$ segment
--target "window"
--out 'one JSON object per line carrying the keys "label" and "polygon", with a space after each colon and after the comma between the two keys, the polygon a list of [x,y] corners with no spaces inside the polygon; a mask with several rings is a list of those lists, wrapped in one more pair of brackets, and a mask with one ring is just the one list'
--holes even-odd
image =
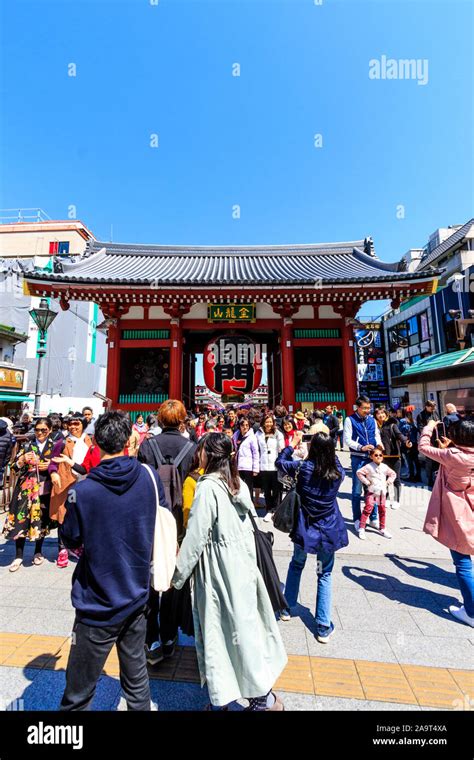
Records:
{"label": "window", "polygon": [[391,352],[395,351],[400,348],[407,348],[408,344],[407,323],[403,321],[392,327],[388,329],[389,339],[389,346]]}
{"label": "window", "polygon": [[429,324],[427,311],[419,315],[420,326],[421,340],[422,341],[428,340],[430,336],[429,333]]}
{"label": "window", "polygon": [[393,361],[395,362],[391,362],[390,366],[391,376],[392,378],[397,377],[398,377],[402,374],[406,367],[407,366],[406,361]]}
{"label": "window", "polygon": [[411,355],[409,362],[410,360],[410,365],[412,365],[418,362],[421,358],[420,354],[416,354],[412,356]]}
{"label": "window", "polygon": [[410,318],[407,322],[408,333],[409,339],[409,344],[414,345],[419,343],[419,330],[418,315]]}

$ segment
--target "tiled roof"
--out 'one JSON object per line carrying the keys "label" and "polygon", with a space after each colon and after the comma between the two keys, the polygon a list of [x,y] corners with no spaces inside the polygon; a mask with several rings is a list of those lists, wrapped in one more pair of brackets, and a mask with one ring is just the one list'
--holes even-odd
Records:
{"label": "tiled roof", "polygon": [[438,259],[443,254],[461,242],[474,224],[474,218],[471,218],[468,222],[461,227],[429,253],[421,260],[418,267],[418,271],[422,270]]}
{"label": "tiled roof", "polygon": [[420,273],[398,272],[398,263],[388,265],[363,251],[364,241],[341,243],[275,246],[227,246],[223,247],[130,245],[90,241],[84,255],[74,263],[64,263],[62,272],[48,274],[37,272],[27,278],[54,282],[112,284],[130,284],[188,286],[237,284],[244,285],[294,285],[313,284],[321,279],[327,284],[387,281],[407,281],[420,278]]}

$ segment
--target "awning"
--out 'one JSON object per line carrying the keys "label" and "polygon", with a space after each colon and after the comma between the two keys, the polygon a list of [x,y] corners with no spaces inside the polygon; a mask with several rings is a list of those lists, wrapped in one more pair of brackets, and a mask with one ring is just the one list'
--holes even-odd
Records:
{"label": "awning", "polygon": [[0,392],[0,401],[11,401],[30,402],[30,403],[34,402],[34,398],[28,395],[3,393]]}
{"label": "awning", "polygon": [[474,373],[474,348],[469,348],[464,350],[435,354],[420,360],[405,369],[399,379],[404,380],[409,378],[413,375],[449,369],[461,368],[471,369]]}

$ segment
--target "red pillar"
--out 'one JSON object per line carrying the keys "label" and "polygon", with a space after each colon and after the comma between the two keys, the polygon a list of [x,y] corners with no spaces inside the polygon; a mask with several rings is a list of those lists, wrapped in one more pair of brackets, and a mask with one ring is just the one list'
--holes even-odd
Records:
{"label": "red pillar", "polygon": [[181,400],[183,395],[183,354],[182,347],[183,337],[181,321],[181,317],[173,317],[170,322],[170,367],[169,390],[169,398]]}
{"label": "red pillar", "polygon": [[107,368],[106,391],[106,396],[112,400],[112,407],[117,407],[119,400],[120,364],[120,337],[121,331],[120,324],[120,320],[116,318],[115,323],[108,327],[108,349]]}
{"label": "red pillar", "polygon": [[294,356],[292,327],[293,323],[291,318],[282,315],[281,326],[281,343],[280,341],[281,351],[282,381],[282,403],[289,409],[290,405],[294,409],[296,401],[295,384],[295,377]]}
{"label": "red pillar", "polygon": [[342,336],[343,340],[342,356],[343,364],[344,389],[346,401],[346,413],[352,414],[356,399],[358,394],[355,357],[354,344],[354,337],[352,325],[348,324],[349,318],[343,316]]}

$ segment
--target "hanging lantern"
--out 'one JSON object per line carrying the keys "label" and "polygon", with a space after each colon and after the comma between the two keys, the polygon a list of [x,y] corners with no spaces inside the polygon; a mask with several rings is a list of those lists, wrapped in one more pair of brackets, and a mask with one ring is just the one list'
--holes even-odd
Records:
{"label": "hanging lantern", "polygon": [[261,347],[248,337],[236,335],[221,335],[209,342],[204,349],[203,364],[204,379],[207,387],[215,393],[227,396],[236,396],[250,393],[260,386],[262,378],[262,358]]}

